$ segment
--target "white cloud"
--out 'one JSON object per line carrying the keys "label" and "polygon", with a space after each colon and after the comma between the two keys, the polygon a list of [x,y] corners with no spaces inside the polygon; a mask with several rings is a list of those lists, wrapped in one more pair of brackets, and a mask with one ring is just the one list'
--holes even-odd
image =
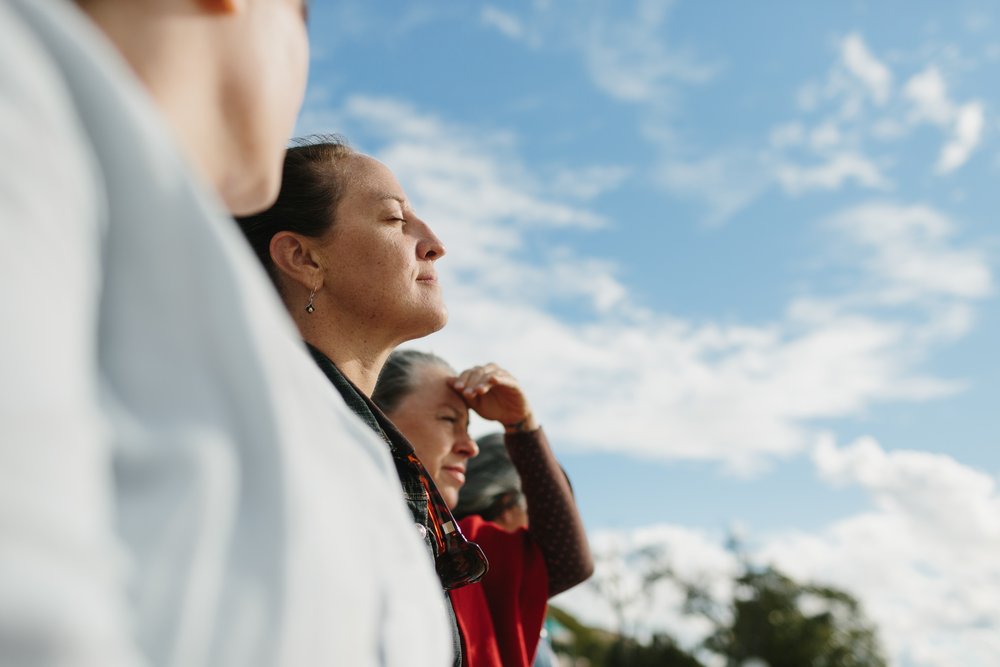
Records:
{"label": "white cloud", "polygon": [[805,141],[807,133],[806,129],[803,123],[794,121],[776,126],[771,130],[769,140],[771,146],[779,149],[789,147],[794,147],[802,145]]}
{"label": "white cloud", "polygon": [[576,47],[582,55],[593,81],[598,88],[618,99],[632,103],[651,104],[659,109],[671,99],[678,83],[705,83],[716,75],[719,67],[701,61],[693,52],[670,45],[665,34],[668,17],[674,3],[660,0],[637,0],[629,7],[614,5],[614,11],[596,4],[585,8],[575,5],[563,15],[557,25],[560,30],[569,32]]}
{"label": "white cloud", "polygon": [[936,168],[939,173],[950,173],[966,163],[981,141],[984,127],[984,108],[981,102],[975,101],[957,106],[948,95],[946,82],[938,67],[931,66],[911,78],[904,87],[904,94],[913,106],[911,123],[927,122],[940,126],[952,136],[941,150]]}
{"label": "white cloud", "polygon": [[[985,126],[985,106],[975,99],[959,105],[950,97],[945,76],[937,65],[930,65],[906,79],[898,95],[893,88],[893,72],[872,53],[859,33],[851,33],[841,41],[839,57],[823,81],[812,81],[798,91],[798,106],[806,114],[820,116],[811,126],[803,120],[781,123],[771,130],[769,143],[778,153],[778,180],[791,195],[806,191],[837,189],[850,182],[871,188],[886,189],[891,180],[876,164],[890,161],[869,159],[869,139],[877,140],[882,151],[910,135],[914,128],[923,124],[932,124],[945,132],[945,140],[933,168],[940,174],[951,173],[966,163],[982,142]],[[820,160],[820,166],[809,165],[802,157],[803,153]]]}
{"label": "white cloud", "polygon": [[839,147],[843,141],[842,133],[838,125],[832,122],[826,122],[813,129],[809,136],[809,140],[810,146],[814,151],[821,152]]}
{"label": "white cloud", "polygon": [[872,54],[859,34],[852,33],[843,39],[841,47],[841,56],[846,69],[861,81],[877,104],[884,105],[889,99],[892,82],[892,75],[889,69]]}
{"label": "white cloud", "polygon": [[494,28],[509,38],[516,40],[520,40],[524,38],[526,34],[526,29],[522,22],[515,16],[496,7],[491,5],[487,5],[481,10],[480,19],[483,24]]}
{"label": "white cloud", "polygon": [[[887,158],[870,158],[865,139],[870,135],[884,142],[896,140],[905,135],[909,128],[892,117],[893,73],[871,51],[860,34],[852,32],[839,42],[839,56],[823,80],[807,83],[796,93],[797,103],[805,118],[779,123],[770,130],[768,141],[771,151],[768,162],[773,178],[786,194],[797,196],[808,193],[840,190],[848,185],[874,190],[888,190],[894,185],[884,169],[893,162]],[[873,121],[870,116],[873,107],[887,110],[888,115]],[[814,122],[805,119],[814,115],[819,116]]]}
{"label": "white cloud", "polygon": [[890,185],[888,179],[877,166],[864,156],[854,153],[844,153],[835,155],[823,164],[815,166],[806,166],[789,163],[783,164],[776,169],[776,178],[787,193],[798,194],[813,190],[837,190],[849,181],[870,189],[887,189]]}
{"label": "white cloud", "polygon": [[591,200],[607,192],[615,189],[627,178],[632,174],[633,169],[623,166],[600,165],[580,168],[563,168],[556,171],[552,178],[551,189],[554,195],[565,196],[580,200]]}
{"label": "white cloud", "polygon": [[984,473],[970,468],[943,454],[909,451],[886,452],[873,438],[865,437],[839,449],[831,437],[823,437],[814,449],[814,460],[819,473],[830,482],[841,485],[858,483],[870,492],[879,510],[899,515],[907,519],[912,530],[954,543],[983,540],[1000,543],[1000,498],[997,494],[996,480]]}
{"label": "white cloud", "polygon": [[813,112],[826,105],[834,106],[834,116],[841,121],[859,120],[871,101],[877,107],[885,107],[891,100],[893,93],[893,75],[890,69],[873,54],[860,34],[854,32],[840,39],[838,57],[823,80],[810,82],[801,87],[795,96],[800,109],[806,112]]}
{"label": "white cloud", "polygon": [[626,102],[652,106],[661,111],[671,100],[678,84],[702,84],[712,79],[720,68],[704,61],[692,50],[671,44],[667,36],[668,19],[675,3],[671,0],[633,0],[627,3],[569,2],[535,1],[525,16],[518,17],[493,5],[487,5],[480,14],[480,21],[513,39],[535,46],[543,43],[578,52],[592,81],[597,88],[612,97]]}
{"label": "white cloud", "polygon": [[817,535],[789,534],[772,540],[765,552],[796,575],[822,576],[857,593],[884,631],[886,641],[898,664],[920,667],[950,667],[954,665],[991,665],[1000,651],[1000,567],[995,555],[1000,547],[1000,502],[994,478],[944,455],[912,451],[886,451],[868,437],[839,449],[829,437],[818,443],[814,455],[818,471],[833,483],[858,485],[869,493],[875,506],[871,511],[839,521]]}
{"label": "white cloud", "polygon": [[953,139],[943,147],[937,166],[939,172],[946,173],[953,171],[965,163],[980,142],[984,125],[984,111],[981,103],[973,102],[959,108],[956,115]]}
{"label": "white cloud", "polygon": [[[753,561],[773,564],[801,582],[813,582],[840,587],[858,598],[878,628],[892,667],[992,667],[1000,650],[1000,507],[996,478],[945,455],[905,450],[888,451],[867,436],[840,448],[828,435],[817,441],[812,456],[820,477],[834,486],[858,486],[869,495],[873,507],[812,531],[793,531],[751,535]],[[738,566],[734,557],[722,547],[722,536],[675,525],[660,525],[629,531],[606,531],[594,535],[591,542],[600,563],[596,576],[601,582],[619,582],[617,598],[588,584],[561,596],[557,602],[590,622],[614,629],[617,617],[608,599],[624,600],[624,615],[631,631],[667,630],[690,648],[708,632],[707,627],[679,613],[681,596],[669,581],[642,588],[641,574],[668,565],[684,580],[707,582],[715,600],[726,600],[731,593],[727,585]]]}
{"label": "white cloud", "polygon": [[985,12],[970,12],[964,16],[963,21],[966,28],[969,32],[978,33],[988,30],[993,24],[993,19],[991,15]]}
{"label": "white cloud", "polygon": [[[811,438],[808,420],[857,414],[878,400],[923,400],[953,392],[957,387],[911,371],[922,342],[920,329],[835,310],[825,312],[798,301],[785,320],[769,327],[695,326],[661,316],[623,317],[620,308],[627,298],[615,284],[610,315],[588,323],[563,322],[538,310],[529,296],[508,300],[488,296],[471,287],[448,291],[455,315],[450,326],[435,336],[433,345],[465,363],[477,362],[485,341],[490,341],[490,358],[505,360],[533,391],[539,412],[559,441],[587,449],[626,452],[649,458],[719,460],[735,471],[751,472],[769,456],[799,451]],[[581,284],[597,287],[599,271]]]}
{"label": "white cloud", "polygon": [[710,227],[723,224],[758,198],[771,184],[770,166],[761,162],[761,158],[742,152],[728,152],[690,161],[671,159],[664,162],[654,173],[654,180],[674,194],[695,199],[704,203],[708,210],[706,222]]}
{"label": "white cloud", "polygon": [[955,222],[940,212],[927,206],[901,206],[885,203],[872,203],[849,209],[831,218],[828,224],[834,226],[855,245],[868,253],[862,260],[869,269],[872,286],[864,292],[877,294],[882,301],[893,303],[934,300],[941,298],[972,300],[987,297],[992,291],[992,277],[988,260],[978,249],[954,247],[952,239],[958,228]]}
{"label": "white cloud", "polygon": [[911,77],[904,87],[904,95],[914,104],[914,114],[917,119],[941,125],[948,124],[954,116],[954,106],[948,96],[945,82],[941,73],[936,67],[931,66],[925,70]]}
{"label": "white cloud", "polygon": [[[819,118],[810,124],[803,120],[783,123],[771,131],[770,146],[778,151],[774,160],[775,178],[785,192],[795,196],[810,192],[839,190],[849,184],[868,189],[889,190],[893,183],[885,171],[885,165],[892,161],[869,157],[864,138],[870,135],[886,142],[900,138],[909,129],[892,118],[893,75],[887,66],[873,54],[860,34],[852,32],[839,42],[839,56],[823,81],[814,81],[802,87],[798,93],[798,105],[807,115],[818,114]],[[875,108],[887,108],[889,115],[872,121],[872,102]],[[789,137],[789,128],[796,128],[796,141],[780,141]]]}

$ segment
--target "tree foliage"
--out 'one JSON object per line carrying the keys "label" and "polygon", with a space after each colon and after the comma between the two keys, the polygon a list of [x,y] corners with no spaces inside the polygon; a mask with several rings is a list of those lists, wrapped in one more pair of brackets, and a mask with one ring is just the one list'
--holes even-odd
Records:
{"label": "tree foliage", "polygon": [[[550,613],[564,631],[552,642],[557,652],[575,659],[574,665],[586,664],[595,667],[703,667],[709,653],[722,658],[728,667],[758,664],[768,667],[886,667],[875,626],[864,615],[859,602],[849,593],[829,586],[799,583],[772,566],[756,567],[741,554],[736,543],[730,545],[742,564],[733,579],[729,599],[713,598],[705,585],[681,580],[666,563],[666,555],[645,550],[640,559],[630,558],[627,565],[641,586],[632,589],[622,585],[620,568],[612,571],[612,580],[593,583],[593,588],[605,597],[618,618],[618,632],[610,632],[586,627],[566,612],[553,607]],[[644,642],[638,640],[625,622],[626,610],[640,600],[636,591],[649,591],[656,582],[669,582],[684,592],[683,613],[707,619],[713,629],[701,643],[684,649],[669,634],[661,633]]]}
{"label": "tree foliage", "polygon": [[771,667],[885,667],[886,663],[879,644],[875,627],[864,616],[857,600],[847,593],[830,587],[800,584],[772,567],[755,569],[748,565],[736,580],[728,622],[717,624],[716,630],[703,642],[706,649],[725,658],[728,667],[739,667],[754,657]]}

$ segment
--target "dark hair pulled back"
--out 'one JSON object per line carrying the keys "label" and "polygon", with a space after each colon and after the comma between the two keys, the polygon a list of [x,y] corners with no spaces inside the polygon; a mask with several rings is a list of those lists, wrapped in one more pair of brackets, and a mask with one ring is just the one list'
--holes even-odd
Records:
{"label": "dark hair pulled back", "polygon": [[284,230],[315,238],[327,233],[333,225],[336,208],[345,191],[346,179],[337,164],[342,158],[357,154],[340,135],[312,135],[293,140],[284,158],[281,188],[277,199],[271,207],[256,214],[240,217],[236,220],[271,279],[277,285],[277,271],[270,254],[270,244],[274,235]]}

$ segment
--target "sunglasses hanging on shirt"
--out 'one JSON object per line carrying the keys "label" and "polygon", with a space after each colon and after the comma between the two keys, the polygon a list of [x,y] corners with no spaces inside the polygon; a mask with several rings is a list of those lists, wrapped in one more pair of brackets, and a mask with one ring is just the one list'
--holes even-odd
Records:
{"label": "sunglasses hanging on shirt", "polygon": [[416,468],[428,499],[428,511],[436,548],[435,565],[438,576],[444,589],[451,590],[477,582],[487,573],[489,565],[485,555],[479,546],[465,538],[451,512],[426,469],[415,454],[409,453],[407,457],[408,462]]}

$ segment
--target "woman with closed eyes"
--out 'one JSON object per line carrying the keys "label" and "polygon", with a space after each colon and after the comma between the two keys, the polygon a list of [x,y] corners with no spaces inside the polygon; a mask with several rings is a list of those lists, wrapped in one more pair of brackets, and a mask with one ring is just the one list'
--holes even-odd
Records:
{"label": "woman with closed eyes", "polygon": [[[317,364],[356,414],[383,439],[391,453],[406,502],[445,590],[467,585],[483,576],[488,566],[480,550],[463,538],[433,480],[414,453],[411,445],[370,398],[383,364],[397,345],[441,329],[448,319],[434,265],[446,253],[443,245],[425,221],[418,216],[393,173],[381,162],[351,149],[338,137],[317,137],[290,148],[285,160],[281,191],[275,204],[264,212],[237,220],[268,272]],[[452,640],[456,665],[461,663],[461,643],[452,612]]]}

